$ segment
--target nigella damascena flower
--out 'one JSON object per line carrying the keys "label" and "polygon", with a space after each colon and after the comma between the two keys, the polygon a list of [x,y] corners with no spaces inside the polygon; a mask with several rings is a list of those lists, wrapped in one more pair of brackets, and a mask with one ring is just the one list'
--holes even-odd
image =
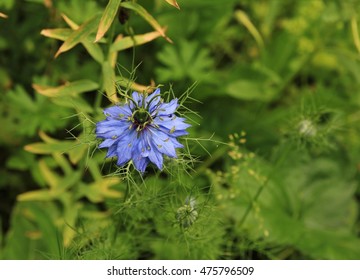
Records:
{"label": "nigella damascena flower", "polygon": [[174,115],[178,105],[178,100],[174,99],[167,103],[162,101],[159,88],[149,95],[133,92],[127,103],[110,107],[104,110],[107,119],[96,123],[96,136],[105,140],[99,146],[99,148],[109,148],[106,157],[117,157],[117,165],[122,166],[131,160],[137,170],[143,173],[150,162],[154,163],[161,170],[163,166],[163,155],[174,158],[177,156],[175,149],[184,147],[177,141],[177,137],[188,134],[186,130],[190,125],[184,122],[185,119]]}

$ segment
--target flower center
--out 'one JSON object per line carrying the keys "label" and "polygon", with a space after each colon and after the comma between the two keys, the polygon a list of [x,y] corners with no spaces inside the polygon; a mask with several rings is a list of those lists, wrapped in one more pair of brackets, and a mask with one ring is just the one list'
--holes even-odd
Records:
{"label": "flower center", "polygon": [[146,125],[152,122],[152,119],[150,114],[147,110],[143,108],[140,108],[134,112],[133,115],[133,120],[136,125],[137,125],[137,130],[140,130],[144,129]]}

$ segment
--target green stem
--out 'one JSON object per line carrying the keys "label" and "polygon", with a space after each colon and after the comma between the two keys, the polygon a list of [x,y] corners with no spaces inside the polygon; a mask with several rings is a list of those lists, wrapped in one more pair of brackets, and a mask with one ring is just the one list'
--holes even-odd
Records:
{"label": "green stem", "polygon": [[242,226],[244,223],[249,214],[257,200],[267,184],[270,178],[268,176],[266,180],[263,184],[262,184],[251,201],[246,209],[244,214],[242,218],[239,223],[239,227],[243,227]]}
{"label": "green stem", "polygon": [[98,92],[95,98],[94,107],[94,111],[95,111],[99,108],[101,108],[101,104],[103,95],[102,93]]}

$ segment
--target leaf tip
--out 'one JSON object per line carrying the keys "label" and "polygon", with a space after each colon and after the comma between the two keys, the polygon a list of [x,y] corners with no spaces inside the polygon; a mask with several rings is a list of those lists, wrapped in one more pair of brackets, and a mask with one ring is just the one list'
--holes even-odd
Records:
{"label": "leaf tip", "polygon": [[62,49],[60,48],[56,53],[54,56],[55,60],[62,52]]}
{"label": "leaf tip", "polygon": [[180,6],[178,4],[176,0],[164,0],[167,2],[171,5],[178,9],[179,10],[180,10]]}
{"label": "leaf tip", "polygon": [[166,36],[164,37],[169,43],[173,44],[174,42],[168,37]]}
{"label": "leaf tip", "polygon": [[100,40],[101,40],[104,34],[99,30],[96,35],[96,37],[94,41],[94,43],[96,43]]}
{"label": "leaf tip", "polygon": [[24,150],[28,152],[32,152],[32,149],[31,144],[27,144],[29,145],[25,145],[23,148]]}

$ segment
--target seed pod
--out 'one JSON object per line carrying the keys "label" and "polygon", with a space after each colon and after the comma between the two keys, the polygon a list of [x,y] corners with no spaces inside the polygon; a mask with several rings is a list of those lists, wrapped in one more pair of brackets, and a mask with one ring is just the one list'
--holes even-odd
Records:
{"label": "seed pod", "polygon": [[183,228],[187,228],[191,226],[196,220],[198,216],[198,213],[194,208],[187,204],[179,208],[178,209],[176,213],[176,218],[180,224]]}

